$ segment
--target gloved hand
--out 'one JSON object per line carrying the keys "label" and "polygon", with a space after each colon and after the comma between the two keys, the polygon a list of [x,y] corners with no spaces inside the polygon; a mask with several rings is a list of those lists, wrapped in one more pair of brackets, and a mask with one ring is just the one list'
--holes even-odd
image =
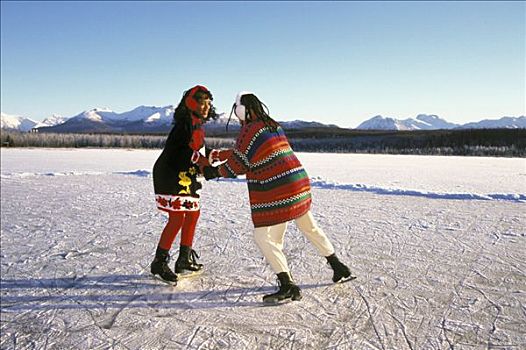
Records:
{"label": "gloved hand", "polygon": [[198,151],[194,151],[191,157],[191,162],[196,165],[198,166],[200,172],[203,173],[203,168],[211,165],[209,162],[208,158],[204,156]]}
{"label": "gloved hand", "polygon": [[208,180],[220,177],[219,171],[217,167],[207,166],[206,165],[203,169],[203,174],[206,180]]}

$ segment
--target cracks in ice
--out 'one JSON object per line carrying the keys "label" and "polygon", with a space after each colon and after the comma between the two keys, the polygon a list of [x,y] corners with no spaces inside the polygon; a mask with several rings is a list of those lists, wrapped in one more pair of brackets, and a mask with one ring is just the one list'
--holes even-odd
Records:
{"label": "cracks in ice", "polygon": [[355,288],[355,289],[358,293],[364,302],[366,306],[369,319],[376,335],[378,339],[382,349],[384,350],[386,349],[384,345],[375,321],[373,316],[373,312],[371,311],[371,307],[368,301],[363,294],[360,287]]}

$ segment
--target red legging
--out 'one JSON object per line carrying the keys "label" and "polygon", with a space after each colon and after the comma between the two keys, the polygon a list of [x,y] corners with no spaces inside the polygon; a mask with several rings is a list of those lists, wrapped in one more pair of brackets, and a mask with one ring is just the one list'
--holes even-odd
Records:
{"label": "red legging", "polygon": [[181,245],[188,246],[192,246],[196,225],[201,212],[199,211],[173,212],[169,212],[169,219],[161,235],[160,241],[158,246],[163,249],[170,250],[178,232],[182,226]]}

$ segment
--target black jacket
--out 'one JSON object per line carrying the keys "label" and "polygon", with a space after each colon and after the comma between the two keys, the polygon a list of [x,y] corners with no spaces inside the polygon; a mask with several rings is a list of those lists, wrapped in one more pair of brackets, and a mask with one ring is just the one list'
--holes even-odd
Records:
{"label": "black jacket", "polygon": [[[198,165],[192,163],[191,159],[194,151],[189,144],[191,139],[192,131],[198,128],[202,128],[202,125],[192,126],[190,119],[176,124],[170,132],[167,138],[165,146],[161,154],[156,161],[153,170],[153,174],[154,190],[155,194],[190,196],[199,198],[198,191],[202,188],[201,183],[197,181],[197,176],[200,174]],[[205,148],[205,156],[207,157],[211,149]]]}

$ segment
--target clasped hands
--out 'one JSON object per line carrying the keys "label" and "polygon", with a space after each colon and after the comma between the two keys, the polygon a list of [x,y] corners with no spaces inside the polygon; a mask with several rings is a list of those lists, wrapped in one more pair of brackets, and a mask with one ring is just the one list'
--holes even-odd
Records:
{"label": "clasped hands", "polygon": [[203,156],[199,157],[196,163],[199,167],[200,171],[204,176],[207,181],[214,178],[220,177],[217,165],[227,160],[232,154],[233,150],[229,149],[223,150],[218,150],[214,149],[210,152],[208,157]]}

